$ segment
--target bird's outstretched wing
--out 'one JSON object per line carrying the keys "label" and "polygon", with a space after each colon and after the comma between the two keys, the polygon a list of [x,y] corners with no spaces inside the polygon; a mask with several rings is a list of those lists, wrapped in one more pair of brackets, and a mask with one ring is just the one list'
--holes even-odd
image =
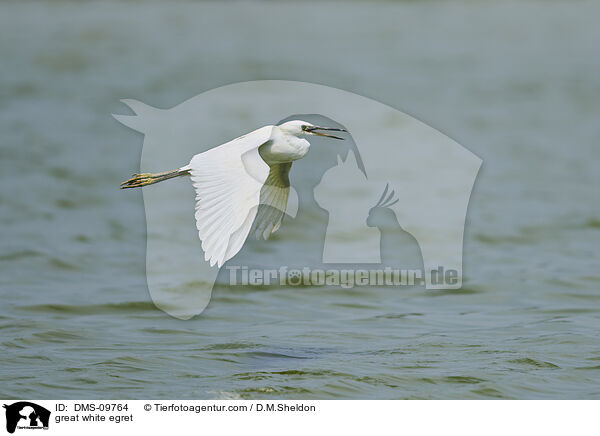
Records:
{"label": "bird's outstretched wing", "polygon": [[257,215],[252,228],[252,232],[259,238],[262,236],[266,241],[272,233],[278,230],[285,214],[290,190],[289,173],[292,163],[284,163],[271,165],[269,173],[260,193],[260,203]]}
{"label": "bird's outstretched wing", "polygon": [[220,267],[240,250],[247,237],[256,216],[260,200],[261,190],[269,175],[269,167],[260,156],[258,148],[270,139],[272,126],[266,126],[255,131],[193,157],[188,166],[181,168],[190,172],[192,182],[196,192],[196,224],[205,254],[205,260],[209,261],[211,266],[216,264]]}

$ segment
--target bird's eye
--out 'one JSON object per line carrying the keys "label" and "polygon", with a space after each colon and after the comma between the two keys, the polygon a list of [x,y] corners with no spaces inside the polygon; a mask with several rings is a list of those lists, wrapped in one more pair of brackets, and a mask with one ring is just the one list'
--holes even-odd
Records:
{"label": "bird's eye", "polygon": [[301,128],[303,131],[306,131],[308,127],[307,125],[302,125]]}

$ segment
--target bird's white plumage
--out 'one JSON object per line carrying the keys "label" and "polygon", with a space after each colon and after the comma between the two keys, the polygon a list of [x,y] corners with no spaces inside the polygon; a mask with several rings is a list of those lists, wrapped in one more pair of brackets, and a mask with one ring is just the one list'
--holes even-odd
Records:
{"label": "bird's white plumage", "polygon": [[343,138],[318,131],[321,130],[346,131],[340,128],[318,127],[301,120],[292,120],[276,126],[265,126],[193,157],[188,165],[173,171],[137,174],[121,184],[121,188],[138,188],[189,174],[196,193],[196,225],[205,255],[205,260],[210,262],[211,267],[217,264],[219,268],[228,260],[237,254],[242,247],[253,226],[257,236],[266,239],[279,228],[286,211],[290,192],[289,172],[293,161],[300,159],[308,153],[310,144],[303,136],[316,135],[339,139]]}
{"label": "bird's white plumage", "polygon": [[[265,204],[269,213],[261,213],[256,221],[255,227],[260,228],[265,238],[279,227],[287,202],[289,187],[287,180],[287,171],[282,173],[278,165],[273,165],[278,170],[270,172],[271,168],[260,156],[259,147],[269,141],[273,126],[266,126],[219,146],[194,156],[187,167],[180,168],[190,172],[192,182],[196,192],[196,206],[195,219],[205,258],[212,266],[216,264],[220,267],[240,250],[246,239],[254,222],[261,203]],[[278,181],[279,174],[283,175],[286,180]]]}

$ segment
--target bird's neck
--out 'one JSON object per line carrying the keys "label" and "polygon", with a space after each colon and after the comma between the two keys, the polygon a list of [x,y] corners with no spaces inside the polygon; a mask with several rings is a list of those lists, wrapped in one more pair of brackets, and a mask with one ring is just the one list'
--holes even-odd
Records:
{"label": "bird's neck", "polygon": [[310,144],[306,139],[284,133],[274,129],[270,140],[259,149],[261,155],[267,164],[271,164],[291,162],[299,159],[305,156],[309,150]]}
{"label": "bird's neck", "polygon": [[294,136],[290,135],[286,135],[286,139],[292,152],[293,158],[292,160],[296,160],[301,158],[305,156],[308,152],[310,145],[309,141],[307,139]]}

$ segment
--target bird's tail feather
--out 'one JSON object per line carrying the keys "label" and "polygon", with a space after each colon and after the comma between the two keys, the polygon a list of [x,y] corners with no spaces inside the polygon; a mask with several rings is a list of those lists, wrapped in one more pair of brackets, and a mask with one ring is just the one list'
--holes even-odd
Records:
{"label": "bird's tail feather", "polygon": [[178,177],[189,175],[189,170],[184,170],[178,169],[176,170],[158,173],[149,173],[135,174],[128,180],[122,183],[121,184],[121,189],[134,188],[141,187],[157,183],[166,180],[173,178]]}

